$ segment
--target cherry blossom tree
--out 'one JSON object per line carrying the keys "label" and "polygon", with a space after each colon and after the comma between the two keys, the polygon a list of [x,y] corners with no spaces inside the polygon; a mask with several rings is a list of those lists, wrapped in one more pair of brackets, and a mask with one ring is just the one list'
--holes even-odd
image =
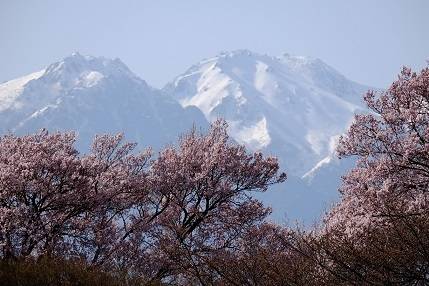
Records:
{"label": "cherry blossom tree", "polygon": [[[278,174],[278,160],[272,157],[264,158],[260,153],[248,154],[244,147],[231,143],[228,136],[226,123],[220,120],[215,123],[207,135],[198,134],[195,130],[181,138],[177,147],[165,148],[151,165],[148,175],[151,193],[151,200],[154,204],[153,209],[166,209],[153,220],[154,231],[150,233],[150,241],[154,243],[155,248],[151,247],[148,255],[155,255],[156,267],[152,269],[145,269],[145,275],[154,279],[169,277],[173,279],[201,279],[199,269],[203,268],[206,254],[228,247],[250,227],[263,221],[271,211],[249,196],[251,191],[265,191],[269,185],[284,181],[286,177],[284,173]],[[147,256],[142,256],[141,261],[147,260]],[[142,245],[144,241],[140,241],[134,245]],[[148,237],[139,237],[140,240]]]}
{"label": "cherry blossom tree", "polygon": [[315,281],[314,271],[317,266],[308,256],[312,254],[311,249],[301,244],[302,240],[300,238],[303,233],[296,231],[271,223],[266,222],[248,229],[245,234],[234,241],[234,247],[223,249],[217,252],[213,252],[207,263],[208,267],[200,270],[210,273],[204,284],[209,285],[321,285]]}
{"label": "cherry blossom tree", "polygon": [[364,98],[371,112],[356,116],[347,134],[340,139],[338,150],[340,157],[357,156],[357,165],[343,177],[340,200],[326,215],[321,225],[309,230],[276,225],[267,220],[270,210],[251,196],[254,191],[266,191],[269,186],[285,181],[287,175],[279,172],[277,159],[257,153],[251,154],[228,138],[226,122],[218,120],[205,135],[194,130],[182,136],[177,144],[164,148],[153,158],[150,149],[137,152],[136,144],[124,143],[122,134],[96,136],[90,154],[80,154],[74,147],[75,137],[74,133],[49,133],[45,131],[25,136],[6,135],[0,138],[0,257],[3,262],[21,258],[33,265],[32,259],[54,258],[72,265],[83,265],[103,270],[100,277],[112,272],[121,282],[124,275],[126,284],[173,285],[428,285],[429,279],[429,67],[417,74],[406,68],[386,92],[368,92]]}
{"label": "cherry blossom tree", "polygon": [[344,177],[341,189],[341,200],[327,216],[319,245],[327,258],[325,265],[333,269],[337,278],[344,281],[371,285],[385,283],[407,285],[423,285],[429,283],[429,122],[429,68],[425,68],[418,74],[404,67],[401,74],[388,90],[382,93],[368,92],[364,99],[372,112],[364,115],[357,115],[346,136],[341,138],[338,150],[341,156],[358,156],[357,166]]}
{"label": "cherry blossom tree", "polygon": [[251,191],[266,191],[269,185],[283,182],[286,177],[284,173],[279,173],[277,158],[263,157],[260,153],[248,154],[244,147],[231,142],[226,131],[227,127],[224,121],[218,120],[206,135],[200,134],[194,130],[181,138],[178,145],[166,148],[153,160],[149,149],[136,153],[136,145],[122,142],[122,135],[96,136],[91,152],[83,156],[74,147],[75,135],[71,133],[49,133],[45,131],[21,137],[7,135],[0,138],[0,254],[3,259],[48,256],[57,256],[67,259],[77,258],[85,260],[89,264],[111,271],[123,271],[135,277],[140,277],[153,282],[201,280],[198,269],[203,268],[210,253],[231,247],[234,241],[262,222],[271,211],[250,196]]}
{"label": "cherry blossom tree", "polygon": [[144,168],[149,157],[147,151],[134,156],[128,155],[134,145],[130,144],[119,145],[123,135],[97,137],[94,142],[93,153],[87,156],[80,157],[74,147],[75,135],[71,133],[58,133],[50,134],[45,130],[37,134],[20,137],[9,135],[3,136],[0,140],[0,210],[0,229],[1,253],[3,257],[23,257],[33,255],[61,253],[78,253],[92,244],[95,251],[94,255],[98,257],[97,243],[106,244],[94,235],[98,226],[107,231],[109,226],[103,222],[103,217],[113,225],[113,220],[107,216],[129,206],[126,196],[131,188],[134,192],[142,192],[144,184]]}

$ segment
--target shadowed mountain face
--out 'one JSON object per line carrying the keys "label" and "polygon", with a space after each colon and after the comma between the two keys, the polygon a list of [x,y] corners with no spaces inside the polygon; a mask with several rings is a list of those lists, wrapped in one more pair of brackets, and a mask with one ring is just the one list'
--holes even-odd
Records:
{"label": "shadowed mountain face", "polygon": [[135,75],[118,59],[114,60],[85,56],[75,53],[61,61],[50,65],[44,70],[20,79],[10,81],[0,85],[0,119],[2,123],[0,131],[4,133],[8,131],[24,134],[43,128],[51,130],[74,130],[78,132],[79,140],[79,146],[86,149],[95,134],[124,132],[127,139],[157,148],[175,141],[179,133],[189,130],[193,125],[206,127],[207,123],[200,111],[195,107],[183,108],[175,101],[149,86],[142,80]]}
{"label": "shadowed mountain face", "polygon": [[273,206],[276,213],[275,217],[281,219],[284,213],[277,210],[285,211],[290,219],[303,218],[310,221],[319,215],[324,208],[337,197],[336,190],[339,184],[340,176],[350,166],[351,162],[339,162],[335,155],[335,150],[338,138],[347,128],[351,122],[355,113],[363,112],[362,95],[370,88],[349,80],[319,59],[286,55],[278,57],[256,54],[245,49],[221,54],[212,58],[201,61],[176,78],[164,88],[164,92],[177,99],[184,107],[195,106],[201,110],[209,122],[223,116],[229,122],[231,136],[238,142],[245,145],[251,150],[261,150],[265,153],[277,155],[289,175],[289,180],[285,185],[277,188],[285,191],[263,195],[263,199],[269,204]]}
{"label": "shadowed mountain face", "polygon": [[79,136],[78,147],[85,151],[95,134],[124,132],[127,140],[140,143],[140,147],[149,145],[157,149],[176,141],[179,134],[191,129],[193,125],[204,128],[218,117],[224,117],[229,124],[229,131],[234,140],[253,151],[259,150],[279,157],[282,169],[288,172],[289,178],[286,183],[275,187],[273,191],[257,195],[274,209],[273,219],[282,220],[285,216],[291,220],[298,219],[310,224],[336,198],[340,177],[354,162],[338,161],[334,153],[338,138],[347,128],[356,112],[361,112],[365,110],[361,101],[362,95],[370,88],[350,81],[319,59],[286,55],[278,57],[257,54],[244,50],[224,53],[199,62],[166,86],[163,90],[156,90],[134,74],[119,60],[84,56],[76,53],[35,73],[0,85],[0,133],[14,132],[20,134],[30,133],[42,128],[52,131],[75,130]]}
{"label": "shadowed mountain face", "polygon": [[338,136],[345,131],[355,112],[362,109],[361,96],[369,88],[348,80],[319,59],[286,55],[279,57],[260,55],[243,50],[223,54],[201,62],[191,68],[165,87],[164,91],[174,97],[185,107],[196,106],[203,112],[207,120],[212,121],[219,117],[223,117],[229,122],[231,135],[240,143],[244,144],[252,150],[268,150],[281,158],[292,175],[303,176],[333,152]]}

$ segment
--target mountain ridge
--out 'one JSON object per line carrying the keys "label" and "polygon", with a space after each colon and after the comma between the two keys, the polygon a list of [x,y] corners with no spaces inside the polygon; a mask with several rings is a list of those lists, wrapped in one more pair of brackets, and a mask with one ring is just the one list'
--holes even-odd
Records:
{"label": "mountain ridge", "polygon": [[[31,77],[25,77],[0,85],[0,102],[6,102],[5,98],[9,98],[8,103],[0,112],[0,119],[4,123],[0,128],[1,134],[9,131],[24,134],[47,126],[54,130],[78,130],[80,139],[80,146],[89,146],[93,135],[97,133],[115,133],[124,131],[127,139],[148,145],[154,145],[158,147],[165,144],[174,142],[178,132],[185,132],[193,124],[207,126],[207,122],[196,108],[183,108],[173,100],[152,87],[133,73],[118,59],[113,60],[101,57],[83,56],[78,53],[72,55],[50,65],[45,69]],[[18,83],[11,88],[11,83]],[[15,90],[15,94],[9,95]]]}
{"label": "mountain ridge", "polygon": [[[296,175],[302,176],[333,152],[332,144],[346,129],[354,113],[364,110],[360,95],[370,88],[350,81],[319,59],[286,54],[280,57],[262,55],[245,50],[230,52],[224,52],[214,57],[200,61],[164,87],[164,92],[176,98],[184,106],[196,106],[203,112],[208,121],[213,121],[218,117],[223,117],[229,122],[232,137],[252,150],[275,150],[279,157],[293,157],[298,151],[300,159],[308,157],[302,166],[293,166],[288,170]],[[280,145],[287,145],[290,152],[284,151]],[[302,126],[303,132],[296,126]],[[289,159],[288,166],[293,165]],[[280,146],[268,148],[276,144]],[[290,121],[289,125],[283,121]]]}
{"label": "mountain ridge", "polygon": [[352,82],[319,59],[285,54],[279,57],[258,54],[247,50],[235,50],[202,60],[174,79],[161,90],[152,87],[136,75],[120,60],[88,56],[75,53],[50,65],[40,72],[0,84],[0,133],[14,132],[20,134],[30,133],[46,127],[51,130],[77,130],[79,134],[79,148],[87,149],[94,134],[124,132],[127,140],[159,149],[163,146],[175,142],[179,134],[188,131],[193,125],[205,127],[219,117],[223,117],[229,124],[229,131],[235,141],[246,146],[251,151],[262,151],[266,154],[279,157],[282,169],[287,169],[289,180],[272,192],[256,195],[274,209],[274,219],[281,220],[285,211],[289,219],[297,219],[309,223],[318,217],[329,203],[335,201],[341,174],[350,167],[351,163],[336,159],[334,152],[338,136],[346,130],[355,113],[365,111],[360,97],[369,87]]}

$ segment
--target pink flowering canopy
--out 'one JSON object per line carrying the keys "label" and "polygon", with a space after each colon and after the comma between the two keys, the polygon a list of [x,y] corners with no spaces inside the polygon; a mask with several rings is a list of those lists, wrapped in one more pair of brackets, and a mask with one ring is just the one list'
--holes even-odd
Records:
{"label": "pink flowering canopy", "polygon": [[373,226],[378,227],[389,224],[402,217],[418,217],[427,216],[429,209],[428,189],[429,185],[429,68],[423,69],[420,74],[413,73],[410,69],[404,68],[397,81],[394,82],[388,90],[380,94],[370,91],[364,98],[371,112],[363,115],[357,115],[346,136],[341,138],[338,150],[340,156],[358,156],[357,166],[345,176],[340,191],[342,195],[341,201],[330,214],[327,221],[328,225],[333,226],[343,225],[351,233],[358,231],[364,231]]}
{"label": "pink flowering canopy", "polygon": [[193,131],[181,138],[178,145],[164,148],[155,159],[151,159],[150,149],[139,152],[135,150],[136,144],[124,143],[122,134],[96,136],[90,153],[82,155],[74,148],[75,138],[74,133],[49,133],[45,131],[21,137],[8,134],[0,138],[0,254],[3,258],[48,255],[57,255],[67,258],[84,258],[88,263],[111,269],[125,269],[148,279],[167,279],[173,275],[190,272],[196,263],[203,263],[203,256],[209,252],[230,247],[234,239],[246,233],[246,229],[259,225],[271,211],[250,196],[250,191],[265,191],[269,185],[283,182],[286,177],[284,173],[279,173],[277,158],[263,157],[260,153],[248,154],[244,147],[231,142],[226,131],[227,127],[224,121],[218,120],[206,136]]}

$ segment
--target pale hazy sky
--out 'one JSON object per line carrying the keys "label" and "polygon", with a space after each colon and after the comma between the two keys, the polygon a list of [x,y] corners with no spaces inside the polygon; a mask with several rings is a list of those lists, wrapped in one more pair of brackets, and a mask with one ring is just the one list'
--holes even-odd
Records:
{"label": "pale hazy sky", "polygon": [[372,86],[385,87],[395,78],[402,65],[418,68],[424,67],[429,56],[429,0],[358,0],[354,1],[336,0],[305,1],[267,0],[224,0],[210,1],[196,0],[110,1],[104,0],[48,1],[0,0],[0,82],[33,72],[76,51],[95,56],[118,57],[136,73],[153,86],[160,87],[201,59],[213,56],[221,51],[245,48],[256,52],[278,55],[286,52],[297,55],[306,55],[320,58],[351,79]]}

